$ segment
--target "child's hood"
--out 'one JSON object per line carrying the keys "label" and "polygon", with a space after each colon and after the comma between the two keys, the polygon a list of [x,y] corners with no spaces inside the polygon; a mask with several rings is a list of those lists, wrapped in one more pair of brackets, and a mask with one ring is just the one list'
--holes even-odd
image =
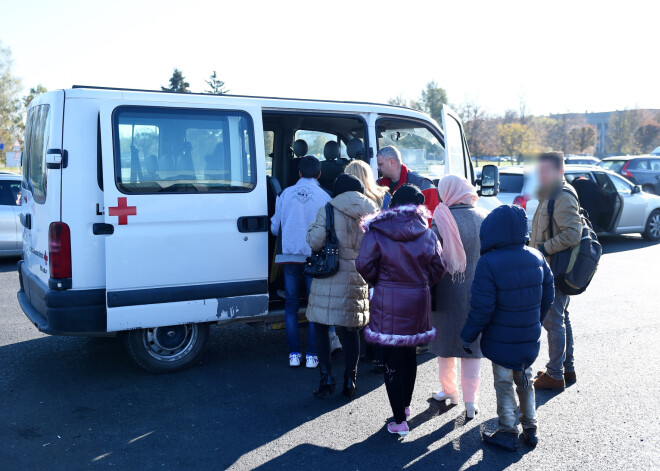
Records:
{"label": "child's hood", "polygon": [[516,205],[503,205],[493,210],[486,218],[483,222],[480,230],[481,250],[482,254],[490,250],[511,246],[519,246],[526,245],[529,240],[529,236],[527,226],[527,217],[525,211],[520,207]]}

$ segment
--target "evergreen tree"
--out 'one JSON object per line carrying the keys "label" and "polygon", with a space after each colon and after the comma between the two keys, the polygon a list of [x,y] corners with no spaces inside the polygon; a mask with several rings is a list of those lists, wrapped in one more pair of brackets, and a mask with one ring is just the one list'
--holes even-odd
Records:
{"label": "evergreen tree", "polygon": [[169,91],[179,93],[190,93],[189,87],[189,83],[185,81],[182,71],[181,72],[178,68],[174,68],[172,76],[169,80],[170,86],[168,87],[161,87],[162,91]]}
{"label": "evergreen tree", "polygon": [[230,90],[224,87],[225,86],[225,82],[218,79],[215,69],[211,75],[210,74],[209,80],[205,81],[210,88],[207,92],[208,93],[216,95],[227,94]]}

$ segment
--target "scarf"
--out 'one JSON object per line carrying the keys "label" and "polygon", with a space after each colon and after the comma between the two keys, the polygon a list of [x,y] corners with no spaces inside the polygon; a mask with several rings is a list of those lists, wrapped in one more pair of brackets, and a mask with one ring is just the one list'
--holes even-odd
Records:
{"label": "scarf", "polygon": [[433,217],[442,240],[443,250],[443,255],[448,273],[450,273],[454,282],[457,276],[459,282],[464,280],[466,265],[466,255],[457,224],[450,210],[451,206],[462,204],[474,206],[478,199],[476,189],[465,178],[454,175],[447,175],[440,180],[438,187],[441,202],[435,209]]}

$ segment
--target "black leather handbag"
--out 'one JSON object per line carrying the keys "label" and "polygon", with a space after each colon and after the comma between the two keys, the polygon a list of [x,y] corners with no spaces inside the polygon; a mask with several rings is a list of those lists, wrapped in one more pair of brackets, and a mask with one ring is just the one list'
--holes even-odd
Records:
{"label": "black leather handbag", "polygon": [[313,252],[311,256],[307,260],[304,270],[305,275],[311,276],[315,278],[325,278],[330,277],[337,273],[339,266],[339,250],[337,236],[334,227],[334,209],[330,203],[325,206],[326,214],[326,239],[325,246],[319,250]]}

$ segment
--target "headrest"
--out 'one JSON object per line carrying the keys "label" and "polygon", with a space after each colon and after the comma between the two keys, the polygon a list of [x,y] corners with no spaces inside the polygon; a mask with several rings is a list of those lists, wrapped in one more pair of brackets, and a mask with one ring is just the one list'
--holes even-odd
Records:
{"label": "headrest", "polygon": [[308,150],[308,146],[305,140],[299,139],[293,143],[293,151],[296,157],[303,157],[307,154]]}
{"label": "headrest", "polygon": [[347,152],[348,156],[352,159],[363,159],[364,155],[364,145],[362,141],[358,138],[354,138],[347,142]]}
{"label": "headrest", "polygon": [[339,144],[335,141],[328,141],[324,147],[324,156],[326,160],[336,160],[340,155],[340,148]]}

